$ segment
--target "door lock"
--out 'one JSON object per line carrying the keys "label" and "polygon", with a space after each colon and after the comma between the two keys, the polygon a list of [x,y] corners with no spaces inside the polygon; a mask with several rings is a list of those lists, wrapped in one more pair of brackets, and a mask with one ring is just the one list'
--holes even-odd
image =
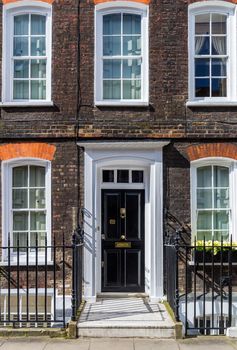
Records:
{"label": "door lock", "polygon": [[125,235],[121,235],[120,239],[122,240],[126,240],[126,236]]}
{"label": "door lock", "polygon": [[121,219],[125,219],[126,215],[126,209],[124,208],[120,208],[120,215]]}

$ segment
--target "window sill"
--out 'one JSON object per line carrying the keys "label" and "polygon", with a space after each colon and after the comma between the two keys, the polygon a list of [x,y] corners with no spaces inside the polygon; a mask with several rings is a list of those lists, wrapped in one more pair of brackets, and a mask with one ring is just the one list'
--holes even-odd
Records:
{"label": "window sill", "polygon": [[95,106],[108,107],[106,106],[117,107],[129,107],[127,106],[134,107],[145,106],[149,106],[149,102],[145,101],[96,101],[95,104]]}
{"label": "window sill", "polygon": [[237,105],[237,101],[187,101],[186,104],[187,107],[229,107],[236,107]]}
{"label": "window sill", "polygon": [[[28,265],[26,262],[26,260],[20,260],[19,262],[19,266],[36,266],[36,265],[35,261],[29,261]],[[0,266],[7,267],[9,266],[8,261],[0,261]],[[45,266],[45,261],[43,260],[39,260],[37,266]],[[18,265],[17,261],[10,261],[10,266],[18,266]],[[47,266],[52,266],[54,264],[53,261],[49,260],[51,261],[47,261]]]}
{"label": "window sill", "polygon": [[54,106],[54,102],[52,101],[40,101],[22,102],[18,102],[14,101],[16,102],[0,102],[0,108],[9,107],[50,107]]}
{"label": "window sill", "polygon": [[[192,261],[189,261],[188,264],[190,266],[202,266],[204,265],[203,262],[196,261],[196,265],[193,259]],[[217,266],[221,266],[221,262],[216,262],[214,261],[213,265],[214,267]],[[212,262],[205,262],[205,266],[212,266]],[[225,266],[229,266],[229,263],[227,262],[223,262],[222,265]],[[232,267],[233,266],[237,266],[237,262],[231,262]]]}

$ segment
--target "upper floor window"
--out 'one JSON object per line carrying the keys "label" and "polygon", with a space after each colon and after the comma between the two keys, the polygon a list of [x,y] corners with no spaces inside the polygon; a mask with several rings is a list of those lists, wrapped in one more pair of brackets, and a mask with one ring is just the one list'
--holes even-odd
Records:
{"label": "upper floor window", "polygon": [[191,5],[189,11],[189,100],[203,102],[224,102],[236,100],[236,91],[235,64],[236,60],[235,43],[236,31],[234,28],[235,5],[225,2],[218,3],[215,1],[209,1],[204,3],[202,2]]}
{"label": "upper floor window", "polygon": [[23,0],[21,6],[17,5],[13,6],[5,5],[4,12],[4,18],[3,69],[3,103],[39,103],[46,102],[51,100],[51,6],[37,3],[35,6],[24,6]]}
{"label": "upper floor window", "polygon": [[97,5],[96,10],[96,51],[95,55],[96,59],[95,103],[98,105],[102,104],[117,105],[136,105],[148,103],[148,63],[147,10],[147,6],[138,4],[136,7],[124,1],[124,7],[117,7],[116,4]]}

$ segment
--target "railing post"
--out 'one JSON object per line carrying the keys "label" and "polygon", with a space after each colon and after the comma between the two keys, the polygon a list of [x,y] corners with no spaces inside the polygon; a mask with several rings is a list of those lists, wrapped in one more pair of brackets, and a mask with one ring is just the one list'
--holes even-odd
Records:
{"label": "railing post", "polygon": [[179,261],[179,240],[178,231],[175,237],[175,248],[176,256],[175,265],[176,269],[175,274],[175,316],[177,321],[180,321],[179,316],[179,265],[178,267]]}
{"label": "railing post", "polygon": [[76,321],[77,303],[76,295],[77,291],[76,292],[77,282],[77,278],[76,274],[77,268],[77,253],[76,249],[77,241],[76,233],[74,231],[72,238],[72,296],[71,300],[72,316],[72,321]]}

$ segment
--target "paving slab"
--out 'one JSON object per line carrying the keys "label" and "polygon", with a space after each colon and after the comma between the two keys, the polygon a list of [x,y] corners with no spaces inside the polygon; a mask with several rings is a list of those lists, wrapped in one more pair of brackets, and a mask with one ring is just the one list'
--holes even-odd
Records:
{"label": "paving slab", "polygon": [[1,346],[1,350],[26,350],[43,350],[48,342],[49,340],[46,338],[42,339],[38,337],[39,338],[35,339],[29,338],[31,339],[25,338],[13,338],[15,339],[9,338],[4,341],[3,342]]}
{"label": "paving slab", "polygon": [[90,346],[90,350],[134,350],[134,348],[133,339],[112,339],[114,338],[106,339],[101,339],[97,338],[99,339],[91,339]]}
{"label": "paving slab", "polygon": [[227,338],[217,337],[212,336],[214,337],[202,338],[195,338],[182,340],[178,341],[179,347],[180,350],[207,350],[232,350],[236,349],[232,345]]}
{"label": "paving slab", "polygon": [[57,339],[53,339],[48,342],[49,343],[45,346],[44,350],[89,350],[90,346],[90,340],[81,339],[73,340]]}
{"label": "paving slab", "polygon": [[146,339],[134,339],[134,349],[137,350],[179,350],[179,347],[176,341],[174,340],[166,340]]}

